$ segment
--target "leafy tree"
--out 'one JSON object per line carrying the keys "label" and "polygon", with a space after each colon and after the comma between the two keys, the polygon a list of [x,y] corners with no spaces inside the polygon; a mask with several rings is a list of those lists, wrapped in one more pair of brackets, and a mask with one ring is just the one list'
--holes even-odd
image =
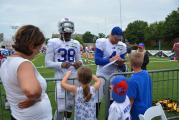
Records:
{"label": "leafy tree", "polygon": [[106,37],[104,33],[98,33],[98,38],[105,38]]}
{"label": "leafy tree", "polygon": [[128,25],[125,32],[125,38],[127,38],[129,42],[133,43],[137,43],[142,42],[144,41],[144,37],[145,31],[148,26],[147,22],[139,20],[137,20],[133,22],[128,24]]}
{"label": "leafy tree", "polygon": [[155,40],[164,39],[164,32],[165,26],[164,21],[159,21],[161,22],[156,22],[149,25],[149,28],[148,26],[145,32],[145,40]]}
{"label": "leafy tree", "polygon": [[94,38],[95,36],[89,31],[85,32],[82,36],[82,40],[83,38],[84,43],[94,43],[95,42]]}
{"label": "leafy tree", "polygon": [[153,41],[154,43],[155,41],[155,47],[157,47],[158,49],[159,45],[158,47],[159,43],[160,40],[160,44],[163,40],[164,42],[164,32],[165,26],[164,21],[159,21],[161,22],[156,22],[151,24],[146,28],[145,35],[145,43],[148,43],[149,46],[149,43]]}
{"label": "leafy tree", "polygon": [[52,38],[59,38],[60,35],[58,34],[52,34]]}
{"label": "leafy tree", "polygon": [[82,44],[83,46],[84,40],[83,42],[82,36],[78,35],[77,35],[73,37],[75,38],[74,39],[79,41],[81,45]]}
{"label": "leafy tree", "polygon": [[179,7],[178,9],[171,12],[172,13],[168,15],[165,20],[165,35],[166,39],[168,39],[171,43],[171,39],[172,40],[176,38],[179,38]]}

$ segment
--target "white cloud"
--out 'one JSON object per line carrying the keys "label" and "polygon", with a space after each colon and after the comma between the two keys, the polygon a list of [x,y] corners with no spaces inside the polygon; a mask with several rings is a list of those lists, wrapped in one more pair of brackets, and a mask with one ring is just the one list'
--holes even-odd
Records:
{"label": "white cloud", "polygon": [[[57,32],[57,25],[58,21],[64,17],[68,17],[72,19],[75,24],[76,32],[83,33],[88,30],[96,34],[100,32],[106,33],[106,34],[110,32],[111,28],[116,25],[120,25],[120,0],[61,0],[31,0],[27,1],[21,0],[0,0],[0,31],[5,33],[6,37],[10,37],[14,31],[10,29],[10,25],[16,25],[33,24],[39,26],[44,33],[47,37],[51,37],[51,34]],[[128,23],[138,19],[146,21],[150,23],[157,21],[164,20],[165,18],[171,11],[176,9],[179,5],[179,0],[121,0],[122,4],[122,19],[123,29],[125,29]]]}

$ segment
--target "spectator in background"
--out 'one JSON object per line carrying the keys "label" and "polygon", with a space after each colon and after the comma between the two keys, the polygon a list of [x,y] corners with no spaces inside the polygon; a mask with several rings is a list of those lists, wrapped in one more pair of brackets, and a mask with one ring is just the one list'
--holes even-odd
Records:
{"label": "spectator in background", "polygon": [[86,59],[85,62],[85,63],[89,63],[88,59],[90,58],[90,50],[88,46],[85,47],[86,58],[84,59]]}
{"label": "spectator in background", "polygon": [[127,48],[127,56],[129,56],[130,55],[132,51],[132,47],[129,42],[126,42]]}
{"label": "spectator in background", "polygon": [[145,48],[145,47],[144,43],[139,43],[138,46],[137,52],[141,52],[144,56],[143,63],[141,67],[143,70],[147,70],[147,66],[149,62],[149,56],[146,51]]}
{"label": "spectator in background", "polygon": [[83,53],[83,46],[84,45],[80,44],[80,50],[81,56]]}
{"label": "spectator in background", "polygon": [[[7,49],[6,48],[3,44],[0,49],[0,67],[2,63],[6,60],[7,56],[11,55],[10,51],[11,53],[11,51]],[[8,101],[7,100],[5,96],[5,109],[8,110],[9,110],[10,106]],[[0,81],[1,83],[1,79]]]}
{"label": "spectator in background", "polygon": [[40,51],[41,47],[45,40],[45,38],[43,34],[39,29],[38,27],[31,25],[25,25],[20,28],[17,32],[15,38],[15,43],[13,46],[16,52],[12,55],[8,57],[7,58],[3,63],[0,69],[0,74],[2,82],[6,92],[8,103],[9,101],[11,112],[11,119],[14,120],[52,120],[52,111],[50,101],[46,92],[46,90],[47,86],[46,81],[40,74],[37,70],[33,63],[31,61]]}
{"label": "spectator in background", "polygon": [[0,52],[0,67],[3,59],[4,58],[2,53],[3,47],[1,45]]}
{"label": "spectator in background", "polygon": [[3,62],[7,57],[8,56],[10,55],[10,51],[8,49],[7,50],[5,46],[1,46],[0,51],[0,67]]}

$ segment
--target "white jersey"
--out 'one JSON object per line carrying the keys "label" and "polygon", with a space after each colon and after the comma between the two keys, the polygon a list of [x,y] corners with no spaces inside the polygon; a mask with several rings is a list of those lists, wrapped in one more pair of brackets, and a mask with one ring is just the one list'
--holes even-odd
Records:
{"label": "white jersey", "polygon": [[131,106],[130,101],[127,95],[126,98],[124,102],[122,103],[118,103],[114,101],[111,105],[109,109],[109,113],[108,120],[131,120],[130,109],[131,111]]}
{"label": "white jersey", "polygon": [[[55,77],[56,78],[63,78],[63,77],[67,70],[66,68],[61,68],[61,64],[64,62],[68,62],[73,63],[77,61],[81,61],[80,47],[80,43],[76,40],[71,39],[71,40],[66,42],[61,40],[58,38],[53,38],[49,40],[48,40],[46,56],[45,57],[45,61],[46,67],[50,68],[54,68],[56,70]],[[72,70],[72,77],[76,77],[76,69],[72,66],[68,69]]]}
{"label": "white jersey", "polygon": [[[77,61],[81,61],[80,47],[80,43],[76,40],[71,39],[71,40],[66,42],[61,40],[58,38],[53,38],[49,40],[47,45],[47,49],[46,53],[45,60],[46,67],[50,68],[54,68],[55,70],[55,78],[60,79],[62,79],[67,71],[70,70],[72,71],[72,76],[71,74],[70,78],[76,78],[77,76],[77,70],[73,67],[75,66],[70,66],[68,69],[60,67],[63,62],[69,62],[72,64]],[[56,92],[57,98],[65,98],[65,91],[61,86],[61,81],[57,81],[56,84]],[[71,84],[76,84],[77,82],[78,81],[69,80],[68,83]],[[61,112],[60,108],[63,108],[59,105],[62,104],[66,104],[64,103],[60,103],[60,101],[58,107]]]}
{"label": "white jersey", "polygon": [[[127,50],[126,44],[120,41],[120,42],[117,43],[119,44],[112,44],[108,38],[107,39],[105,38],[99,38],[101,39],[97,39],[96,42],[96,48],[101,50],[102,52],[103,50],[103,58],[109,58],[110,56],[114,56],[114,54],[117,55],[117,54],[120,55],[124,54],[128,51]],[[113,73],[117,71],[117,69],[118,69],[116,65],[113,64],[111,65],[104,69],[104,67],[103,69],[104,65],[97,65],[97,70],[96,74],[101,76],[108,77]]]}
{"label": "white jersey", "polygon": [[2,49],[4,48],[0,49],[0,54],[4,56],[5,57],[9,56],[10,55],[10,51],[7,49]]}
{"label": "white jersey", "polygon": [[27,108],[22,109],[18,107],[19,102],[26,100],[27,98],[23,91],[21,90],[17,76],[17,71],[19,67],[22,63],[26,61],[30,62],[29,60],[19,57],[8,57],[3,63],[0,70],[0,74],[3,85],[5,89],[8,102],[9,102],[12,115],[12,116],[18,120],[52,120],[52,111],[50,101],[46,92],[46,89],[47,85],[45,79],[42,77],[33,64],[32,62],[32,64],[34,67],[35,76],[39,82],[42,89],[41,97],[41,101],[40,101],[36,103],[32,106]]}
{"label": "white jersey", "polygon": [[11,55],[8,53],[10,53],[8,49],[0,48],[0,67],[1,65],[7,57],[7,56]]}

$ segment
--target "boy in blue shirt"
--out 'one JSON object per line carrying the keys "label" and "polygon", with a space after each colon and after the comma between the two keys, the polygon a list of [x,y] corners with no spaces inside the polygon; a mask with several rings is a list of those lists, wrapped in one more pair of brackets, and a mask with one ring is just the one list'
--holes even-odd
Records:
{"label": "boy in blue shirt", "polygon": [[130,59],[130,63],[132,68],[134,72],[134,74],[129,78],[128,82],[128,86],[129,88],[127,94],[128,95],[131,102],[132,107],[131,112],[131,114],[132,120],[139,120],[138,114],[144,114],[144,113],[148,108],[152,106],[152,82],[148,72],[146,70],[142,70],[141,68],[143,61],[143,57],[145,56],[141,53],[133,52],[131,55]]}

